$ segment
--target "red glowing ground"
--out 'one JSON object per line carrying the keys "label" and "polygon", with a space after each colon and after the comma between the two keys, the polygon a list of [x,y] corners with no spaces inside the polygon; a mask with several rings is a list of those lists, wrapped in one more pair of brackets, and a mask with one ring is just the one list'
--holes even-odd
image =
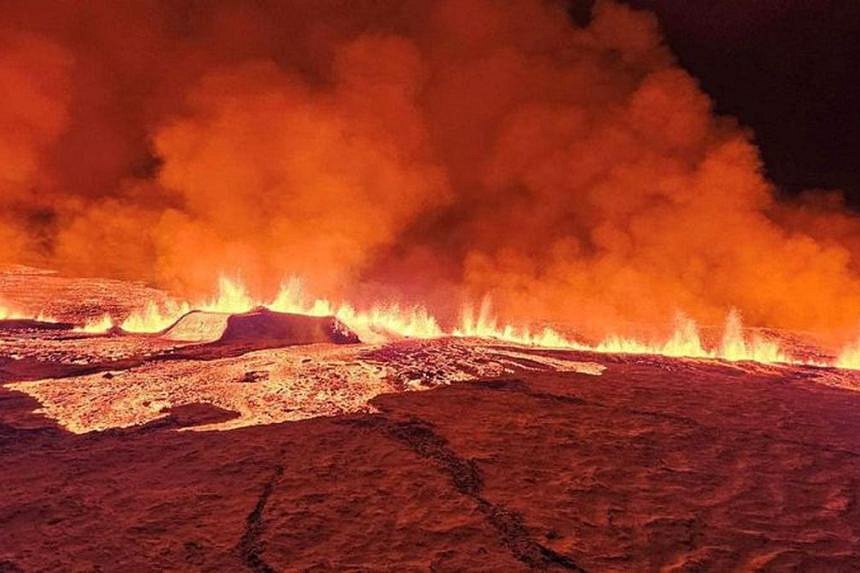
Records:
{"label": "red glowing ground", "polygon": [[219,413],[202,408],[142,427],[77,436],[25,414],[35,404],[7,391],[0,403],[4,421],[0,431],[4,491],[0,505],[0,560],[8,570],[206,570],[381,569],[393,565],[399,570],[506,570],[583,568],[589,570],[686,569],[853,570],[860,559],[860,506],[857,501],[860,466],[860,394],[807,382],[803,373],[754,374],[732,367],[648,359],[612,361],[602,377],[544,372],[489,382],[465,382],[427,392],[388,394],[372,400],[379,414],[337,416],[218,432],[177,432],[175,426],[215,420]]}
{"label": "red glowing ground", "polygon": [[860,564],[860,398],[855,374],[835,369],[537,350],[471,339],[354,344],[348,339],[296,346],[298,333],[318,342],[320,321],[258,315],[237,321],[236,339],[191,343],[155,336],[92,336],[30,323],[5,323],[0,344],[0,571],[181,570],[233,571],[342,570],[452,571],[585,570],[592,571],[785,570],[852,571]]}

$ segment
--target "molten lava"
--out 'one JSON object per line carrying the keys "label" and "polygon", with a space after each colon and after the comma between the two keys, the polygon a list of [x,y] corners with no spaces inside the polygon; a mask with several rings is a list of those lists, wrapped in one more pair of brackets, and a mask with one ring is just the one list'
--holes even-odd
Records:
{"label": "molten lava", "polygon": [[42,311],[34,314],[25,310],[22,310],[15,305],[9,304],[0,299],[0,320],[35,320],[33,321],[48,323],[57,322],[54,318]]}
{"label": "molten lava", "polygon": [[114,322],[110,314],[106,313],[102,315],[88,320],[82,325],[74,328],[75,332],[94,334],[104,333],[110,330],[114,326]]}
{"label": "molten lava", "polygon": [[[286,281],[275,297],[268,301],[255,299],[241,281],[221,276],[215,296],[197,302],[169,299],[160,302],[150,301],[118,322],[108,314],[93,318],[74,330],[85,333],[105,333],[117,325],[122,332],[137,334],[163,334],[191,311],[204,311],[198,316],[224,316],[247,313],[256,308],[263,307],[278,312],[318,317],[329,316],[337,318],[368,344],[402,338],[429,339],[447,337],[494,339],[519,345],[555,349],[567,349],[602,353],[662,355],[672,357],[750,361],[768,364],[782,363],[826,365],[820,362],[793,355],[781,347],[779,341],[754,333],[745,333],[739,312],[733,310],[728,314],[718,343],[711,345],[705,344],[695,321],[683,315],[678,315],[671,335],[664,341],[645,340],[615,335],[610,335],[595,343],[589,343],[548,327],[537,329],[500,322],[494,314],[489,298],[485,297],[477,309],[469,306],[463,307],[458,324],[447,329],[423,306],[376,305],[362,311],[348,303],[335,303],[329,300],[309,297],[303,290],[301,281],[295,278]],[[833,364],[842,368],[860,368],[860,351],[855,347],[848,347]],[[24,318],[27,314],[6,312],[6,318]]]}
{"label": "molten lava", "polygon": [[[258,301],[225,287],[216,301],[197,301],[222,269],[243,274],[253,292],[273,292],[285,273],[302,276],[311,289],[331,299],[423,301],[435,316],[420,309],[298,302],[289,290],[269,307],[316,315],[333,314],[354,325],[368,341],[392,332],[410,336],[491,335],[530,344],[568,347],[574,343],[554,331],[514,329],[475,312],[456,326],[441,326],[461,302],[492,294],[494,308],[512,324],[573,324],[601,348],[734,358],[787,359],[765,340],[740,340],[731,320],[725,343],[700,342],[694,328],[683,325],[667,340],[638,342],[606,336],[631,324],[655,330],[680,309],[704,324],[718,324],[732,305],[755,326],[812,334],[836,345],[855,335],[860,297],[860,220],[835,196],[814,193],[802,200],[783,197],[766,177],[750,132],[716,113],[709,97],[669,51],[654,16],[613,0],[594,2],[591,17],[574,23],[561,2],[465,0],[397,2],[227,2],[189,11],[187,2],[108,2],[54,6],[46,19],[41,2],[12,0],[1,13],[0,87],[7,87],[0,127],[0,263],[26,261],[56,269],[67,276],[101,276],[151,283],[196,303],[144,305],[122,325],[129,331],[159,331],[190,309],[248,310]],[[106,326],[103,317],[84,327],[89,332]]]}
{"label": "molten lava", "polygon": [[154,333],[162,331],[192,309],[215,313],[236,314],[244,313],[258,307],[266,307],[273,311],[312,316],[334,316],[346,324],[366,342],[382,341],[393,336],[416,338],[429,338],[440,337],[445,334],[436,321],[425,309],[418,307],[403,309],[396,305],[374,307],[367,311],[358,311],[349,304],[336,305],[326,299],[308,299],[304,294],[299,280],[293,279],[286,282],[272,301],[262,301],[254,299],[241,282],[222,276],[218,282],[217,296],[196,303],[169,301],[163,308],[151,301],[144,308],[129,315],[119,326],[123,331],[138,333]]}
{"label": "molten lava", "polygon": [[24,318],[31,318],[15,310],[6,304],[0,301],[0,320],[6,320]]}
{"label": "molten lava", "polygon": [[[348,302],[339,302],[308,296],[300,279],[292,278],[284,282],[273,298],[265,301],[254,297],[242,281],[222,275],[218,280],[215,295],[195,301],[164,297],[158,300],[149,300],[132,312],[117,316],[104,313],[91,317],[74,328],[75,332],[86,334],[104,334],[114,329],[129,334],[174,336],[168,333],[185,316],[185,322],[220,316],[223,323],[227,316],[243,314],[261,307],[277,312],[315,317],[335,317],[366,343],[380,343],[402,338],[429,339],[448,337],[490,339],[518,345],[552,349],[565,349],[599,353],[659,355],[668,357],[749,361],[767,364],[793,364],[860,369],[860,342],[847,345],[832,360],[791,353],[774,335],[766,336],[743,327],[740,313],[733,309],[727,315],[719,336],[704,337],[695,321],[684,314],[678,314],[670,334],[665,338],[621,336],[613,333],[592,342],[555,328],[513,324],[499,320],[488,297],[484,297],[480,305],[463,307],[456,323],[446,327],[426,308],[420,305],[404,307],[396,304],[377,304],[361,309]],[[57,322],[43,312],[35,313],[19,310],[16,305],[0,304],[0,320],[33,319],[43,322]]]}
{"label": "molten lava", "polygon": [[835,361],[835,366],[839,368],[848,369],[860,370],[860,339],[842,349]]}

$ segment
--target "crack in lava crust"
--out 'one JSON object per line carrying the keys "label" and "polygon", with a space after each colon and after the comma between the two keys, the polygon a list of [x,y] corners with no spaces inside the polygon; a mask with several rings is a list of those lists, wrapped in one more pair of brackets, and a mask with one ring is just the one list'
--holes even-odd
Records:
{"label": "crack in lava crust", "polygon": [[274,573],[275,569],[270,566],[261,555],[264,548],[260,540],[262,534],[264,530],[263,513],[277,481],[284,474],[284,466],[279,464],[274,469],[272,476],[265,484],[254,508],[248,516],[246,529],[237,547],[240,557],[247,567],[253,571],[260,573]]}
{"label": "crack in lava crust", "polygon": [[386,416],[372,419],[351,422],[359,426],[366,426],[380,430],[393,439],[402,443],[420,457],[431,461],[450,478],[458,492],[474,500],[479,510],[497,533],[502,543],[514,557],[534,570],[550,570],[559,569],[584,572],[574,561],[536,541],[530,534],[522,515],[504,506],[492,502],[482,495],[484,484],[478,465],[473,460],[461,457],[452,449],[444,438],[435,432],[432,425],[415,417],[402,421],[390,420]]}

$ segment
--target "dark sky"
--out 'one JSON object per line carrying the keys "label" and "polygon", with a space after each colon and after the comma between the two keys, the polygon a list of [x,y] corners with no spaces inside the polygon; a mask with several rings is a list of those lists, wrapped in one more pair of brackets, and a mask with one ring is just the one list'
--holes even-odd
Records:
{"label": "dark sky", "polygon": [[838,188],[844,191],[854,207],[860,209],[860,0],[627,0],[629,4],[656,12],[669,42],[682,65],[700,80],[702,87],[714,98],[718,112],[735,115],[745,125],[754,129],[769,175],[782,191],[793,192],[810,188]]}

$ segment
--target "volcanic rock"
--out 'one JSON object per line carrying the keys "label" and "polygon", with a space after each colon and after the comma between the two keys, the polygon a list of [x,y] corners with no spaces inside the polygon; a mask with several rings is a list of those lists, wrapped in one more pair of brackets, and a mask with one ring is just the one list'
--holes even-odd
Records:
{"label": "volcanic rock", "polygon": [[174,341],[219,343],[257,347],[261,348],[319,343],[331,343],[340,344],[359,343],[359,338],[353,332],[335,317],[328,316],[320,317],[276,312],[263,308],[258,308],[246,313],[238,314],[197,311],[188,312],[162,334],[162,338]]}
{"label": "volcanic rock", "polygon": [[181,317],[171,326],[166,329],[161,335],[163,339],[180,342],[214,342],[220,339],[226,330],[228,320],[231,315],[226,313],[199,311],[191,311]]}
{"label": "volcanic rock", "polygon": [[[40,402],[0,385],[0,524],[0,570],[47,571],[103,570],[300,571],[857,571],[860,531],[857,478],[860,473],[860,393],[803,378],[814,368],[789,366],[755,369],[745,365],[657,357],[603,356],[608,368],[598,377],[524,367],[484,382],[453,382],[425,392],[388,392],[371,399],[375,413],[324,411],[325,416],[286,423],[287,407],[298,417],[315,403],[339,402],[370,382],[359,363],[368,356],[346,357],[359,347],[294,348],[234,359],[207,371],[197,362],[161,361],[121,374],[103,396],[110,401],[90,400],[79,421],[147,399],[160,418],[82,436],[30,414]],[[470,342],[407,341],[372,356],[393,370],[423,346],[440,348],[439,365],[451,363],[451,353]],[[48,380],[61,404],[102,382],[100,378]],[[279,364],[270,381],[234,385],[235,373],[264,370],[267,363]],[[535,359],[593,358],[583,354],[514,349]],[[259,418],[249,427],[226,426],[231,411]],[[179,386],[186,403],[156,403]],[[305,354],[326,368],[300,369]],[[222,398],[215,400],[191,392],[206,386]],[[361,398],[379,391],[366,385]]]}

